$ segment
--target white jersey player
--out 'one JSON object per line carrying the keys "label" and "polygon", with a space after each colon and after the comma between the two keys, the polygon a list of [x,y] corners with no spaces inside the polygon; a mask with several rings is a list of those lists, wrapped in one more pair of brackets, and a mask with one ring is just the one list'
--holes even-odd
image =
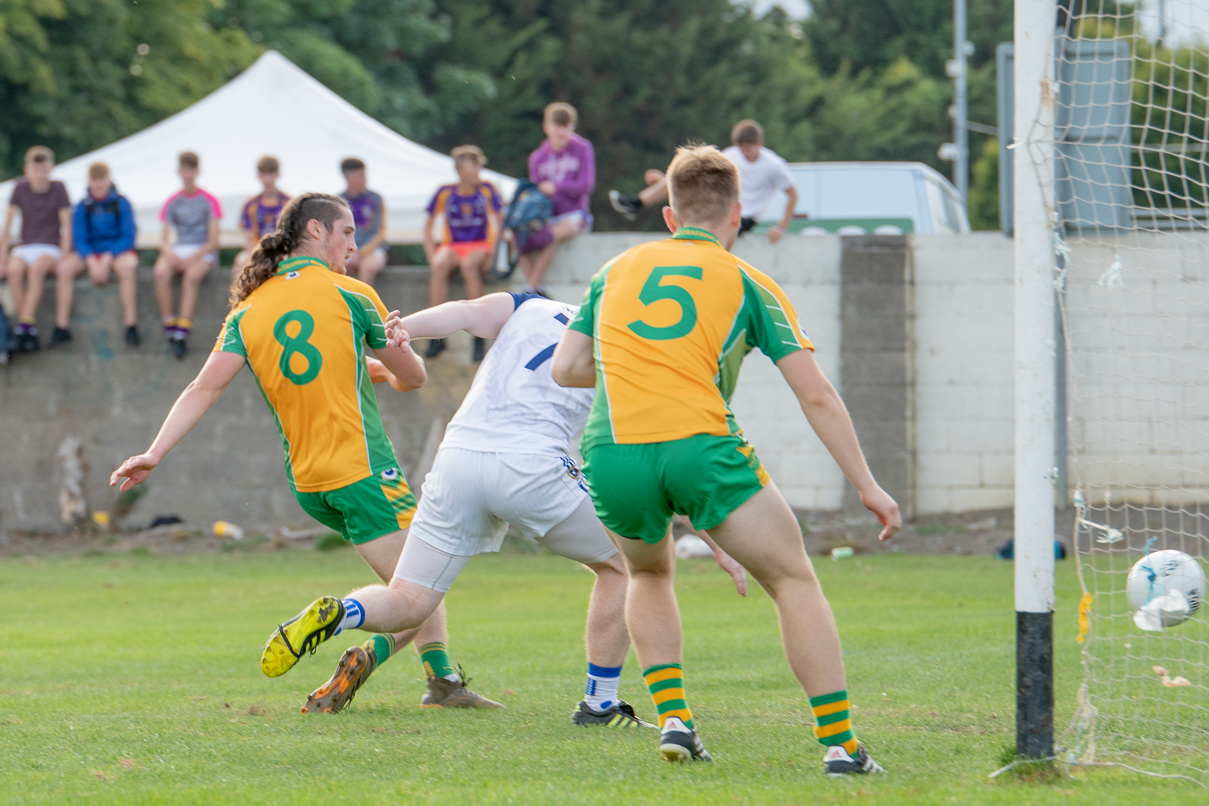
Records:
{"label": "white jersey player", "polygon": [[[571,716],[575,724],[626,727],[646,725],[618,695],[621,669],[630,644],[623,615],[627,579],[623,563],[597,517],[579,469],[570,452],[570,442],[585,424],[594,391],[562,388],[554,382],[550,371],[552,352],[578,308],[530,294],[497,293],[471,300],[447,303],[386,323],[393,345],[413,338],[442,338],[460,330],[496,341],[479,368],[470,390],[449,425],[423,486],[419,505],[390,587],[374,586],[348,594],[365,613],[359,628],[377,632],[382,624],[424,623],[474,554],[499,550],[509,524],[554,552],[584,564],[597,574],[587,614],[588,681],[585,696]],[[340,710],[373,671],[354,647],[344,654],[333,678],[310,697],[318,710]],[[375,379],[391,380],[382,367],[370,366]]]}

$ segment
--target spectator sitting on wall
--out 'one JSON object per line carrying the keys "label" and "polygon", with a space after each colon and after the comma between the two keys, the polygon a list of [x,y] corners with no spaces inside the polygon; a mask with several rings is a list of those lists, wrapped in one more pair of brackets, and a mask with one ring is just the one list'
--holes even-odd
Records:
{"label": "spectator sitting on wall", "polygon": [[340,164],[347,186],[340,195],[348,204],[352,212],[356,229],[355,236],[357,251],[348,259],[347,266],[350,274],[371,285],[378,274],[386,264],[387,252],[385,244],[386,230],[386,209],[383,199],[378,193],[368,190],[365,162],[356,158],[347,158]]}
{"label": "spectator sitting on wall", "polygon": [[[13,352],[38,350],[40,346],[34,316],[42,296],[46,277],[55,270],[60,260],[71,251],[71,205],[64,183],[49,179],[54,163],[54,154],[48,147],[34,146],[25,153],[24,178],[17,181],[13,191],[0,235],[0,267],[7,277],[17,319],[9,349]],[[9,237],[15,215],[19,210],[22,217],[19,245],[9,248]],[[49,346],[65,341],[56,330]]]}
{"label": "spectator sitting on wall", "polygon": [[[789,197],[781,220],[769,230],[767,236],[770,243],[776,243],[782,238],[793,219],[797,200],[797,193],[785,161],[774,152],[764,146],[763,129],[757,121],[746,119],[738,122],[732,129],[730,138],[732,145],[721,153],[733,161],[739,169],[741,184],[742,225],[739,234],[744,234],[755,226],[777,190],[784,190]],[[661,170],[651,169],[645,172],[646,188],[633,195],[625,195],[615,190],[609,190],[610,202],[613,208],[629,220],[635,220],[640,210],[668,199],[666,178]]]}
{"label": "spectator sitting on wall", "polygon": [[75,251],[60,262],[57,274],[56,307],[56,328],[52,344],[61,332],[70,338],[69,324],[74,290],[74,279],[86,268],[94,284],[100,286],[108,283],[113,274],[117,275],[125,328],[125,343],[133,347],[141,344],[137,324],[136,292],[136,275],[139,259],[135,250],[136,226],[133,210],[128,200],[117,192],[111,179],[108,166],[103,162],[95,162],[89,166],[88,192],[75,208],[72,227]]}
{"label": "spectator sitting on wall", "polygon": [[[491,232],[500,233],[502,225],[502,207],[498,191],[492,183],[480,179],[480,170],[488,161],[481,149],[470,144],[454,148],[451,154],[460,181],[439,187],[426,209],[428,214],[423,231],[423,248],[431,269],[430,290],[430,308],[448,301],[449,281],[453,271],[460,271],[463,277],[466,299],[479,298],[483,292],[483,274],[488,267],[493,247]],[[439,248],[435,243],[432,232],[434,220],[440,214],[444,220],[443,238]],[[445,347],[444,339],[431,339],[426,351],[426,358],[435,358]],[[474,337],[473,361],[481,361],[485,353],[485,339]]]}
{"label": "spectator sitting on wall", "polygon": [[[199,156],[187,150],[178,156],[178,171],[184,187],[166,201],[160,213],[160,220],[164,222],[159,255],[154,268],[155,291],[166,337],[173,354],[182,360],[187,352],[187,340],[196,308],[202,280],[216,264],[219,244],[219,226],[223,211],[217,199],[196,185],[199,168]],[[175,307],[171,283],[174,275],[182,275],[179,313]],[[176,231],[176,242],[171,243],[172,230]]]}
{"label": "spectator sitting on wall", "polygon": [[236,281],[243,268],[249,262],[251,253],[259,243],[261,237],[275,231],[278,217],[290,197],[279,190],[276,185],[279,175],[279,162],[274,156],[264,156],[257,163],[257,176],[263,187],[262,192],[246,201],[242,209],[239,225],[245,232],[244,246],[234,259],[232,266],[232,283]]}
{"label": "spectator sitting on wall", "polygon": [[547,138],[529,157],[530,180],[538,185],[538,189],[551,198],[553,213],[547,226],[526,241],[520,263],[528,282],[527,290],[545,294],[541,284],[552,263],[559,244],[591,229],[593,218],[589,210],[590,196],[595,184],[595,163],[593,147],[589,141],[576,133],[577,111],[568,103],[556,102],[545,107],[542,127]]}

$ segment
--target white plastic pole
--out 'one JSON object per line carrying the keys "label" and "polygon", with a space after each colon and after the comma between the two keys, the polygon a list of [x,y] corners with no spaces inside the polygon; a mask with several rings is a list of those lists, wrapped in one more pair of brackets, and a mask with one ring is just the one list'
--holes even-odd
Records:
{"label": "white plastic pole", "polygon": [[1055,530],[1053,477],[1054,439],[1054,306],[1052,228],[1045,190],[1052,189],[1055,85],[1053,79],[1056,10],[1054,0],[1015,0],[1015,126],[1014,137],[1015,301],[1014,324],[1015,370],[1015,602],[1017,614],[1017,751],[1024,756],[1043,759],[1053,754],[1052,622],[1054,602],[1054,542]]}

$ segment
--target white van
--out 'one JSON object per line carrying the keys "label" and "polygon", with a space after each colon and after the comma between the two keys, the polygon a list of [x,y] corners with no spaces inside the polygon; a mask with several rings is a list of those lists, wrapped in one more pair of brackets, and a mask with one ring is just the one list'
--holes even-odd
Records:
{"label": "white van", "polygon": [[[789,228],[789,233],[859,235],[864,234],[965,233],[970,231],[967,214],[954,186],[935,170],[920,162],[819,162],[815,163],[788,163],[798,195],[795,217]],[[786,195],[779,191],[768,205],[755,231],[765,231],[780,220],[786,205]]]}

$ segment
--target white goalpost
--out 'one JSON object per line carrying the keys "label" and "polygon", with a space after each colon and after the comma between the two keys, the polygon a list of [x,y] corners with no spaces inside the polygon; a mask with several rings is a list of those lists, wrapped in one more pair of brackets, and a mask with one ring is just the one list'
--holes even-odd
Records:
{"label": "white goalpost", "polygon": [[[1053,757],[1052,699],[1053,507],[1055,499],[1075,508],[1074,548],[1083,595],[1077,613],[1061,614],[1078,622],[1084,675],[1072,724],[1061,737],[1056,758],[1075,765],[1115,764],[1149,774],[1187,778],[1209,787],[1209,620],[1204,607],[1204,570],[1209,568],[1209,162],[1209,0],[1017,0],[1015,29],[1016,467],[1016,597],[1018,632],[1018,752],[1033,759]],[[1056,338],[1052,322],[1056,298],[1063,328]],[[1059,349],[1066,373],[1055,381],[1053,372]],[[1052,480],[1065,477],[1067,488],[1055,490]],[[1068,473],[1052,472],[1063,458]],[[1054,433],[1070,437],[1055,446]]]}

